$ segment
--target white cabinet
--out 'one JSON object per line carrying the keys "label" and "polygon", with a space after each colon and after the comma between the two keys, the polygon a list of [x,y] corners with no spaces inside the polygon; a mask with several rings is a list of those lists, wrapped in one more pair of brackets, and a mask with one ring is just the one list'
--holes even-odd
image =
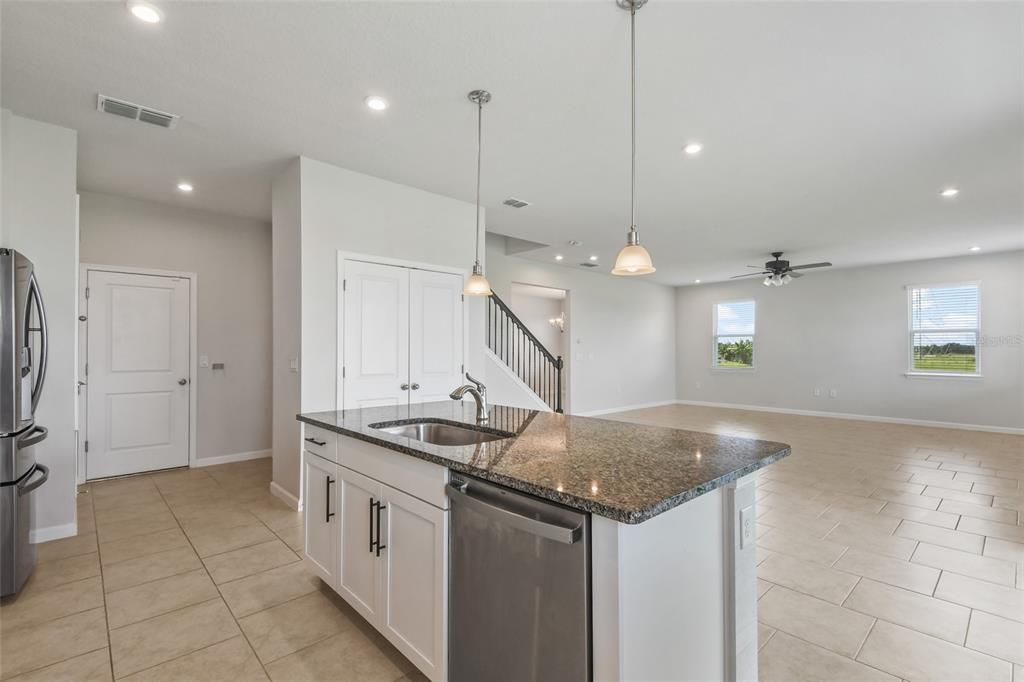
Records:
{"label": "white cabinet", "polygon": [[378,506],[382,501],[382,484],[344,467],[340,467],[339,505],[342,513],[340,548],[340,565],[338,591],[363,617],[375,625],[380,619],[380,598],[381,578],[380,563],[376,546]]}
{"label": "white cabinet", "polygon": [[337,496],[335,492],[338,480],[338,465],[306,451],[304,458],[305,553],[309,563],[321,578],[332,587],[337,584],[339,564],[339,532]]}
{"label": "white cabinet", "polygon": [[462,383],[464,338],[463,276],[455,274],[345,259],[342,264],[343,289],[339,317],[342,321],[339,354],[345,368],[339,377],[343,408],[348,409],[447,400],[450,392]]}
{"label": "white cabinet", "polygon": [[447,512],[400,491],[385,486],[383,491],[385,508],[384,539],[387,548],[382,554],[382,628],[386,638],[431,679],[443,680],[445,656],[445,636],[447,624],[445,564],[447,553]]}

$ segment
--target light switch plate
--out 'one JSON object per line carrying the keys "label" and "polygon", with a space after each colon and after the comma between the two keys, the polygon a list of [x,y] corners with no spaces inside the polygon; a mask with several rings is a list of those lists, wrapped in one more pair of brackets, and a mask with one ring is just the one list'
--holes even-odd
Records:
{"label": "light switch plate", "polygon": [[299,369],[299,358],[292,358],[289,362],[289,368],[292,373],[297,373]]}
{"label": "light switch plate", "polygon": [[754,506],[748,506],[740,510],[740,549],[744,549],[754,543],[755,525]]}
{"label": "light switch plate", "polygon": [[209,357],[205,355],[201,355],[199,358],[199,368],[205,368],[209,367],[210,362],[209,361]]}

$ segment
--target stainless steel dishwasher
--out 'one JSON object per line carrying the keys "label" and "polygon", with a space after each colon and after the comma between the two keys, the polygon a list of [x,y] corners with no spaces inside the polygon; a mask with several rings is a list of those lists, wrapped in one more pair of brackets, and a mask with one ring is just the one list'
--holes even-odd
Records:
{"label": "stainless steel dishwasher", "polygon": [[590,557],[590,515],[469,477],[453,474],[446,490],[451,501],[449,593],[449,682],[585,682],[591,679]]}

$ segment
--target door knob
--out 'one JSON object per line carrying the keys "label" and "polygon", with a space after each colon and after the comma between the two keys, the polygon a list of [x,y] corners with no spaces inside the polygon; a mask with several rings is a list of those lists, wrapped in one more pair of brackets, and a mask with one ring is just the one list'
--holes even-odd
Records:
{"label": "door knob", "polygon": [[418,390],[420,387],[421,386],[417,383],[412,383],[411,385],[411,389],[414,390]]}
{"label": "door knob", "polygon": [[189,381],[185,378],[182,378],[178,380],[178,384],[183,386],[187,384],[188,382]]}
{"label": "door knob", "polygon": [[408,383],[404,383],[400,385],[400,389],[403,390],[409,390],[410,386]]}

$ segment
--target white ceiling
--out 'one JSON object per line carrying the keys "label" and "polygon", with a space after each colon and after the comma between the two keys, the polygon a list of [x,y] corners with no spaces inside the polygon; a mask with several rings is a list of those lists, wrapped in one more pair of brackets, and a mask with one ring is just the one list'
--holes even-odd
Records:
{"label": "white ceiling", "polygon": [[[2,2],[2,104],[17,113],[79,130],[80,187],[269,220],[270,181],[289,159],[299,154],[460,199],[474,198],[475,110],[464,95],[478,86],[494,92],[485,114],[483,198],[491,231],[553,246],[519,254],[551,261],[561,251],[569,268],[595,253],[608,270],[628,228],[628,15],[609,0],[583,2],[323,3],[163,2],[166,20],[156,27],[134,21],[120,2]],[[654,255],[660,281],[676,284],[725,278],[781,249],[794,263],[827,260],[842,266],[961,254],[976,243],[986,251],[1024,247],[1024,3],[682,3],[653,0],[638,14],[639,222],[642,239]],[[97,91],[182,115],[180,127],[170,132],[95,112]],[[376,114],[362,104],[369,93],[387,96],[392,108]],[[680,148],[694,138],[706,146],[699,157],[685,157]],[[173,187],[183,177],[197,186],[191,197],[179,196]],[[938,199],[938,190],[953,183],[963,190],[955,200]],[[533,202],[524,210],[500,206],[509,195]]]}

